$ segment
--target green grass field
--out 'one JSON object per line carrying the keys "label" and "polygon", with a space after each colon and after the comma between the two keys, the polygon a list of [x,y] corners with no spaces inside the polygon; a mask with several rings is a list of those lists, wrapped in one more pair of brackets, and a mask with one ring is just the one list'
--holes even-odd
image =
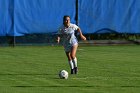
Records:
{"label": "green grass field", "polygon": [[139,93],[140,89],[140,46],[131,45],[129,46],[85,46],[81,46],[78,48],[77,55],[78,60],[79,72],[77,75],[69,75],[68,80],[60,79],[59,80],[58,73],[60,70],[64,69],[70,72],[68,63],[62,46],[18,46],[14,48],[8,47],[0,47],[0,93]]}

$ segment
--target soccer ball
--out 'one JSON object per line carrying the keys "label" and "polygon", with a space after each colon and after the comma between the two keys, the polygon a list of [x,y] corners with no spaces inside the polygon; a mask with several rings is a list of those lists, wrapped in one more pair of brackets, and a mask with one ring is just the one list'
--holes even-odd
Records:
{"label": "soccer ball", "polygon": [[59,77],[62,79],[68,79],[68,72],[65,70],[61,70],[59,73]]}

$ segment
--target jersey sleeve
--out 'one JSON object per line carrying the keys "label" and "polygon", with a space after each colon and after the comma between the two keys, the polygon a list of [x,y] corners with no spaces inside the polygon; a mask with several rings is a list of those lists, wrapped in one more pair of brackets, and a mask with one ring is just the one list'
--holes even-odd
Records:
{"label": "jersey sleeve", "polygon": [[57,34],[60,35],[61,33],[61,29],[58,29],[58,30]]}
{"label": "jersey sleeve", "polygon": [[61,25],[58,29],[57,35],[58,33],[58,35],[62,34],[62,27]]}
{"label": "jersey sleeve", "polygon": [[74,31],[75,29],[76,31],[79,27],[77,25],[73,24]]}

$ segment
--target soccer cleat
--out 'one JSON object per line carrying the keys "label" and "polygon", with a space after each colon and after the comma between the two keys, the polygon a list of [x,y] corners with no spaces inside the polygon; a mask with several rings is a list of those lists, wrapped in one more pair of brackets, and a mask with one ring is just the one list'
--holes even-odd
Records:
{"label": "soccer cleat", "polygon": [[74,69],[75,74],[79,73],[78,72],[78,68],[76,66]]}
{"label": "soccer cleat", "polygon": [[71,69],[71,74],[74,74],[74,69]]}

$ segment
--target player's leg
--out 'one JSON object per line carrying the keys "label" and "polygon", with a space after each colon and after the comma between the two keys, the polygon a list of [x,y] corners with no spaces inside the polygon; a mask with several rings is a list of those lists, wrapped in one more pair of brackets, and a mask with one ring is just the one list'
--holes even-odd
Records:
{"label": "player's leg", "polygon": [[78,44],[74,45],[73,44],[71,51],[71,55],[72,61],[74,65],[74,69],[76,75],[78,70],[77,65],[77,61],[76,54],[78,46]]}
{"label": "player's leg", "polygon": [[71,52],[66,52],[66,53],[68,60],[71,70],[71,74],[74,74],[74,65],[72,61],[72,59],[70,53]]}

